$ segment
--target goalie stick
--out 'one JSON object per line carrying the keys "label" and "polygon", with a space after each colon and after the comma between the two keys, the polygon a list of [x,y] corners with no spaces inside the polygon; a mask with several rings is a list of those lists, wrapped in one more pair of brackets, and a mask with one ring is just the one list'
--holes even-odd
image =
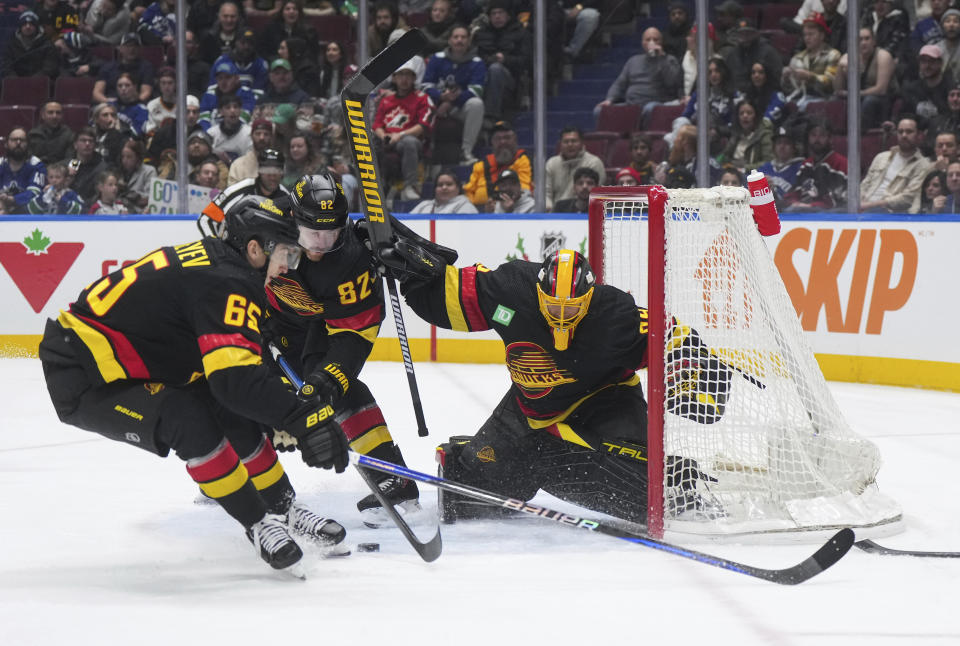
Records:
{"label": "goalie stick", "polygon": [[363,455],[351,452],[350,459],[353,464],[361,466],[435,486],[446,491],[469,497],[491,505],[524,513],[572,527],[589,530],[662,551],[709,565],[784,585],[793,585],[802,583],[830,567],[849,551],[854,541],[854,532],[847,527],[839,531],[812,555],[795,566],[782,569],[764,569],[685,548],[607,523],[571,515],[435,476]]}
{"label": "goalie stick", "polygon": [[854,543],[856,547],[866,552],[881,555],[909,556],[933,558],[960,558],[960,552],[950,552],[914,550],[904,550],[891,548],[880,545],[869,539],[864,539]]}
{"label": "goalie stick", "polygon": [[[442,539],[439,524],[433,538],[425,542],[419,540],[406,522],[384,496],[377,485],[366,471],[354,462],[355,467],[378,501],[416,552],[428,563],[438,559],[442,552]],[[303,386],[303,381],[282,354],[277,346],[271,342],[268,347],[275,361],[293,385],[299,389]]]}
{"label": "goalie stick", "polygon": [[341,101],[349,145],[359,176],[363,212],[368,222],[373,254],[378,263],[382,278],[387,284],[403,360],[420,438],[428,435],[408,341],[395,280],[387,275],[380,259],[380,250],[392,242],[393,233],[386,204],[379,185],[377,156],[364,115],[365,102],[368,95],[402,64],[421,51],[428,42],[419,29],[411,29],[369,61],[364,66],[341,90]]}

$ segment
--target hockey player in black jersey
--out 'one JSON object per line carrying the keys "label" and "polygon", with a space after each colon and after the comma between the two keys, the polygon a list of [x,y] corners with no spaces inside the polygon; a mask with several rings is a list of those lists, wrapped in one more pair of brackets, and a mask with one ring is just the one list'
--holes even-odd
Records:
{"label": "hockey player in black jersey", "polygon": [[[358,225],[349,219],[342,186],[332,173],[302,176],[290,194],[292,212],[299,226],[299,243],[305,253],[296,269],[274,279],[267,287],[271,311],[270,326],[287,358],[306,383],[302,391],[333,407],[335,417],[354,451],[399,464],[405,463],[388,429],[380,408],[369,389],[358,376],[371,351],[385,315],[383,285]],[[380,489],[402,514],[420,510],[416,482],[381,474],[377,482]],[[376,527],[385,523],[387,516],[372,493],[357,503],[365,525]],[[282,448],[283,438],[277,438],[278,448]]]}
{"label": "hockey player in black jersey", "polygon": [[272,426],[295,436],[305,463],[342,472],[347,464],[347,443],[328,406],[300,400],[261,362],[261,316],[266,308],[264,281],[283,273],[299,256],[296,227],[291,218],[266,198],[242,197],[227,207],[221,236],[154,250],[138,261],[92,282],[56,320],[48,320],[39,351],[47,386],[57,414],[64,422],[166,457],[172,448],[201,489],[243,525],[261,557],[276,570],[294,566],[303,555],[291,532],[332,548],[346,537],[340,524],[315,514],[295,500],[294,491],[264,430]]}
{"label": "hockey player in black jersey", "polygon": [[[646,403],[636,370],[647,365],[647,313],[630,295],[614,287],[596,284],[587,259],[573,250],[559,250],[542,262],[510,261],[493,270],[479,265],[458,270],[427,250],[402,239],[382,255],[399,279],[407,302],[421,318],[440,327],[464,331],[494,330],[503,339],[512,386],[476,435],[455,437],[437,448],[443,477],[527,501],[540,489],[581,506],[637,522],[645,522],[647,479],[645,457],[646,435]],[[699,341],[688,327],[685,333],[678,327],[674,334],[677,350],[671,358],[687,362],[674,371],[670,410],[693,417],[700,415],[720,418],[729,388],[730,372],[716,362],[710,365],[689,349]],[[480,515],[491,510],[443,493],[441,508],[445,521]],[[697,469],[693,460],[671,460],[672,469]]]}

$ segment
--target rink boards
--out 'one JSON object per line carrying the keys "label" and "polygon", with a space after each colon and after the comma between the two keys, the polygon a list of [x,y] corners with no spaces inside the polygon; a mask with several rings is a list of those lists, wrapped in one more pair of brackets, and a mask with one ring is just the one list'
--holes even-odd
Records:
{"label": "rink boards", "polygon": [[[960,318],[960,309],[953,285],[960,268],[960,216],[899,216],[817,214],[785,217],[781,234],[766,239],[811,346],[829,380],[927,387],[960,391],[960,346],[952,333],[952,323]],[[45,319],[57,315],[90,281],[163,245],[180,244],[200,237],[192,216],[139,216],[63,217],[4,216],[0,221],[0,295],[5,309],[0,321],[0,356],[34,356]],[[564,247],[587,251],[587,216],[544,214],[524,216],[401,216],[413,230],[458,250],[460,267],[480,261],[491,268],[516,257],[539,262],[550,250]],[[467,334],[432,328],[405,308],[405,321],[415,361],[486,363],[503,361],[504,348],[493,332]],[[387,317],[372,356],[373,360],[400,360],[392,316]]]}

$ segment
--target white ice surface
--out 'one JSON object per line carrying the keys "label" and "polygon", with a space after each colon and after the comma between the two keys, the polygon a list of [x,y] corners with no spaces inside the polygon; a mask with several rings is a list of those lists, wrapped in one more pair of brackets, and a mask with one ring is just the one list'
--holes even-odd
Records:
{"label": "white ice surface", "polygon": [[[0,646],[42,645],[345,644],[397,645],[682,644],[874,645],[895,644],[960,644],[960,561],[870,555],[855,549],[833,568],[798,587],[779,586],[589,532],[564,528],[534,518],[443,526],[444,554],[432,565],[421,561],[393,527],[370,531],[362,526],[353,504],[366,493],[359,476],[307,469],[296,456],[282,456],[301,499],[319,512],[337,518],[348,530],[347,543],[379,542],[381,551],[322,561],[307,551],[307,582],[283,578],[258,560],[237,524],[217,508],[191,504],[197,490],[177,458],[163,459],[59,423],[50,405],[37,360],[4,359],[0,369]],[[959,394],[848,384],[830,384],[853,429],[879,443],[884,459],[879,486],[904,506],[906,531],[881,542],[896,548],[960,550],[957,473],[960,456]],[[416,365],[431,436],[418,439],[402,365],[371,363],[364,372],[411,467],[433,473],[433,448],[450,434],[472,434],[504,393],[507,377],[503,366]],[[812,553],[814,545],[696,545],[692,548],[764,567],[790,566]],[[425,508],[435,511],[435,492],[423,485]]]}

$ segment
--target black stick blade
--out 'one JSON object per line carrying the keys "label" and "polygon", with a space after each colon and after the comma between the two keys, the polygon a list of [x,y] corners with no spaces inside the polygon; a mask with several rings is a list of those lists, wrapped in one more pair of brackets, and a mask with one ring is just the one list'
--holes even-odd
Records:
{"label": "black stick blade", "polygon": [[793,585],[801,583],[824,571],[836,563],[852,548],[855,538],[854,532],[848,528],[844,528],[836,534],[815,553],[796,566],[780,570],[768,570],[769,576],[762,577],[771,581],[787,585]]}
{"label": "black stick blade", "polygon": [[856,542],[855,546],[864,551],[869,553],[882,555],[905,556],[909,556],[931,558],[960,558],[960,552],[942,551],[904,550],[891,548],[880,545],[869,539],[865,539]]}
{"label": "black stick blade", "polygon": [[407,523],[384,496],[366,469],[355,463],[358,471],[376,498],[410,544],[425,562],[435,561],[442,554],[442,539],[439,524],[433,538],[426,542],[419,541]]}
{"label": "black stick blade", "polygon": [[407,31],[397,40],[364,65],[360,71],[344,88],[343,92],[348,94],[348,98],[354,98],[368,94],[377,86],[392,75],[395,70],[408,60],[422,51],[427,44],[426,38],[418,29],[414,28]]}

